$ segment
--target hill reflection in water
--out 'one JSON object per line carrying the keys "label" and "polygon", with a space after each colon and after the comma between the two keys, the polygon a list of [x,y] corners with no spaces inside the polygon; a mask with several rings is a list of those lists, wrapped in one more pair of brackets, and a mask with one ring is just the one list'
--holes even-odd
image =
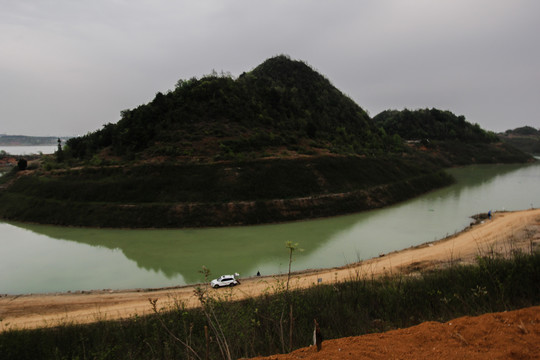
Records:
{"label": "hill reflection in water", "polygon": [[250,276],[259,271],[265,274],[282,272],[287,270],[288,253],[285,245],[286,241],[298,242],[305,251],[297,253],[297,257],[309,256],[335,233],[356,223],[358,218],[350,217],[342,217],[333,219],[272,225],[241,227],[197,229],[163,230],[88,229],[84,228],[65,228],[52,226],[18,223],[14,225],[57,240],[66,240],[112,250],[118,249],[129,259],[134,260],[139,268],[161,272],[170,279],[181,274],[186,283],[195,283],[203,280],[199,271],[203,265],[209,268],[214,275],[225,273],[239,272],[244,276]]}

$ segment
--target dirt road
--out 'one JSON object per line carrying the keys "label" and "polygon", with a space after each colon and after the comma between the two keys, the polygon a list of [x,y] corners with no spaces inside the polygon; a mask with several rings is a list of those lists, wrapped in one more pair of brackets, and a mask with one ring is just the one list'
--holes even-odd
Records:
{"label": "dirt road", "polygon": [[[533,247],[540,247],[540,209],[522,211],[495,213],[493,219],[471,227],[454,236],[431,243],[390,253],[383,256],[339,268],[325,269],[295,273],[291,280],[291,286],[299,288],[318,283],[326,284],[347,279],[366,276],[376,276],[387,273],[396,274],[401,273],[405,274],[450,263],[466,263],[474,261],[475,257],[480,254],[495,253],[508,254],[519,248],[529,251]],[[194,293],[195,285],[186,287],[121,291],[98,291],[36,295],[0,296],[0,331],[10,328],[31,328],[53,326],[62,323],[78,322],[85,323],[99,320],[123,318],[150,313],[152,310],[148,298],[159,299],[158,304],[161,308],[170,306],[179,300],[189,306],[198,306]],[[222,289],[209,291],[230,291],[233,298],[238,299],[261,294],[274,288],[283,277],[268,277],[242,279],[242,284],[229,290]]]}

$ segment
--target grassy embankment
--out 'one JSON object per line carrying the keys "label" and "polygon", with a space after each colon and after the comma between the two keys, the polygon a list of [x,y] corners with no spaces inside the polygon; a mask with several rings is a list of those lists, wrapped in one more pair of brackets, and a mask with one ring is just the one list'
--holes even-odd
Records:
{"label": "grassy embankment", "polygon": [[174,164],[88,167],[61,169],[47,172],[39,169],[25,176],[15,173],[5,177],[4,181],[9,181],[10,177],[21,176],[0,194],[0,218],[63,225],[103,227],[188,227],[267,223],[335,215],[375,208],[398,202],[451,183],[452,179],[434,162],[426,159],[393,157],[328,156],[286,159],[271,159],[262,161],[203,164]]}
{"label": "grassy embankment", "polygon": [[[453,265],[447,268],[410,276],[399,275],[375,278],[367,274],[357,274],[346,281],[316,286],[302,290],[286,290],[288,284],[282,283],[261,297],[240,301],[228,301],[228,290],[223,289],[215,296],[201,288],[199,294],[205,305],[198,309],[186,309],[181,302],[171,308],[161,309],[158,301],[153,315],[118,321],[100,321],[87,325],[65,324],[55,328],[28,330],[9,330],[0,334],[0,358],[5,359],[123,359],[204,359],[207,351],[210,359],[248,357],[257,355],[278,353],[309,345],[312,339],[313,319],[317,319],[326,339],[357,335],[411,326],[427,320],[445,321],[456,317],[508,310],[540,304],[540,252],[529,254],[515,253],[507,259],[494,255],[479,257],[476,265]],[[209,334],[205,337],[205,325]]]}

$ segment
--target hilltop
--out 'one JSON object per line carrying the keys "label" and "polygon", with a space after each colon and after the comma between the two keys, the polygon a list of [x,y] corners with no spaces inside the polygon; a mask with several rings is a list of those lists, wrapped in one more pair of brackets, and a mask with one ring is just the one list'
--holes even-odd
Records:
{"label": "hilltop", "polygon": [[[241,225],[296,220],[355,212],[392,204],[451,183],[453,179],[443,171],[443,167],[474,162],[525,162],[529,157],[512,148],[501,145],[497,138],[461,118],[452,130],[475,135],[455,139],[443,134],[435,136],[428,132],[430,146],[412,146],[406,141],[410,135],[394,129],[388,123],[397,123],[395,111],[372,118],[359,106],[306,63],[281,55],[269,59],[235,79],[228,74],[213,73],[200,79],[178,80],[174,90],[157,93],[153,100],[134,109],[122,111],[120,120],[85,136],[69,139],[62,150],[41,162],[30,162],[28,170],[13,173],[0,180],[7,183],[0,195],[0,217],[49,224],[109,227],[179,227]],[[435,129],[454,114],[433,109]],[[421,121],[431,118],[418,111],[412,114]],[[427,127],[418,122],[408,127]]]}

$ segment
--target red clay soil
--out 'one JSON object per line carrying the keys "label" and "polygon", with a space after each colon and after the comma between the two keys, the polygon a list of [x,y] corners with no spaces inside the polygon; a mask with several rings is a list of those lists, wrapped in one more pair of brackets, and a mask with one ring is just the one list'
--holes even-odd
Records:
{"label": "red clay soil", "polygon": [[[433,322],[426,322],[410,328],[400,329],[378,334],[370,334],[362,336],[323,341],[322,348],[319,353],[313,346],[296,350],[291,353],[252,359],[263,360],[324,359],[329,360],[338,359],[342,360],[357,359],[410,359],[421,360],[446,359],[540,359],[540,306],[537,306],[509,312],[493,313],[475,317],[463,317],[445,323]],[[324,326],[320,329],[324,334]]]}

